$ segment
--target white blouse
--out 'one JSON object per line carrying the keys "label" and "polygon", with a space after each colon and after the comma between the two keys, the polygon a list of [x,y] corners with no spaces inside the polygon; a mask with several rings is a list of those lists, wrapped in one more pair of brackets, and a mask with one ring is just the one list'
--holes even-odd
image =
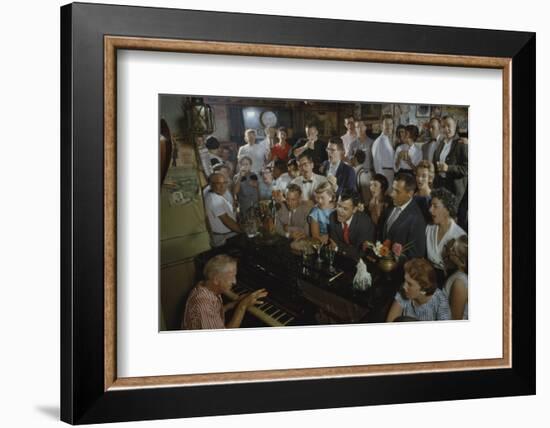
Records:
{"label": "white blouse", "polygon": [[437,239],[439,225],[435,224],[426,226],[426,240],[427,256],[430,262],[437,268],[443,270],[444,266],[443,264],[442,253],[445,245],[450,239],[455,239],[467,233],[451,219],[451,226],[438,244]]}

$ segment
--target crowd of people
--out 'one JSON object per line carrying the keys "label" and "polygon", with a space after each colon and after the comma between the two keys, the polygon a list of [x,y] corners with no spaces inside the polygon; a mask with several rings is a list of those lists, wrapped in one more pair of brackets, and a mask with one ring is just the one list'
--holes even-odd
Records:
{"label": "crowd of people", "polygon": [[350,116],[345,118],[346,133],[340,137],[332,137],[327,141],[321,140],[316,125],[306,125],[305,136],[291,145],[286,128],[266,128],[263,141],[257,141],[256,131],[248,128],[244,135],[244,143],[238,152],[236,165],[221,156],[219,143],[213,136],[205,141],[210,152],[213,172],[204,191],[204,200],[213,246],[222,246],[228,238],[242,232],[241,219],[263,200],[272,202],[275,207],[275,232],[292,240],[315,239],[348,257],[357,258],[376,241],[398,243],[403,247],[398,261],[404,268],[403,284],[387,316],[388,321],[408,319],[425,320],[467,319],[468,313],[468,214],[468,140],[457,135],[457,121],[452,117],[432,118],[429,123],[429,141],[418,143],[419,131],[415,125],[399,126],[395,130],[392,116],[383,117],[380,124],[381,134],[374,139],[367,136],[367,123]]}

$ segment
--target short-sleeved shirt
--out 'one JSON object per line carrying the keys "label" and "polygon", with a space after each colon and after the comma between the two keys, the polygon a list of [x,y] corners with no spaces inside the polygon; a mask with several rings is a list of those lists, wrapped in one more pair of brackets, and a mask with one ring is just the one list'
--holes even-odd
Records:
{"label": "short-sleeved shirt", "polygon": [[252,163],[251,170],[258,173],[262,170],[265,164],[267,150],[265,145],[256,143],[252,145],[248,144],[241,146],[238,152],[238,159],[240,160],[246,156],[252,159]]}
{"label": "short-sleeved shirt", "polygon": [[436,289],[435,293],[432,295],[430,300],[423,304],[418,306],[411,300],[403,298],[400,292],[397,292],[395,296],[395,301],[397,301],[402,308],[402,312],[401,315],[413,317],[421,321],[447,320],[451,320],[451,313],[447,297],[445,293],[439,289]]}
{"label": "short-sleeved shirt", "polygon": [[192,289],[186,303],[183,319],[183,329],[221,329],[225,328],[223,302],[221,296],[216,294],[201,283],[200,283]]}
{"label": "short-sleeved shirt", "polygon": [[315,220],[319,225],[320,232],[323,236],[328,234],[328,226],[330,222],[329,218],[331,213],[334,211],[334,208],[322,209],[315,205],[311,211],[308,217],[308,221]]}
{"label": "short-sleeved shirt", "polygon": [[[224,234],[232,231],[225,226],[219,218],[221,215],[226,214],[234,220],[236,220],[236,218],[231,201],[225,197],[209,190],[205,192],[205,207],[208,219],[212,232],[220,234]],[[228,195],[229,199],[232,196]]]}

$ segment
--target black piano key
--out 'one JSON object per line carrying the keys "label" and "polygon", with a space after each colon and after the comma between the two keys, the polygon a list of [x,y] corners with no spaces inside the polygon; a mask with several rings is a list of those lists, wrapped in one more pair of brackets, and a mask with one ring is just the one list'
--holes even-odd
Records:
{"label": "black piano key", "polygon": [[278,314],[280,314],[281,311],[277,308],[275,308],[275,311],[269,314],[269,316],[275,319]]}
{"label": "black piano key", "polygon": [[271,304],[267,303],[266,303],[258,308],[263,311],[263,312],[267,314],[270,309],[271,311],[274,307]]}
{"label": "black piano key", "polygon": [[283,313],[283,315],[277,318],[277,321],[283,325],[292,317],[287,314],[288,313]]}

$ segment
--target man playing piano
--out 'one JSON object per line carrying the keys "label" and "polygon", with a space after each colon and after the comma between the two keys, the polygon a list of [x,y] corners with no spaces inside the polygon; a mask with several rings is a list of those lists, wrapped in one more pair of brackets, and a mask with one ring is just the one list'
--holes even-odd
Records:
{"label": "man playing piano", "polygon": [[[260,300],[268,295],[266,289],[260,289],[245,295],[238,300],[224,305],[221,295],[230,291],[236,282],[237,264],[234,258],[222,254],[214,257],[207,262],[204,268],[204,274],[205,280],[198,283],[191,291],[186,303],[182,325],[183,329],[212,329],[235,328],[240,327],[242,320],[247,309],[257,304],[264,303]],[[229,322],[225,325],[225,313],[232,308],[236,308]]]}

